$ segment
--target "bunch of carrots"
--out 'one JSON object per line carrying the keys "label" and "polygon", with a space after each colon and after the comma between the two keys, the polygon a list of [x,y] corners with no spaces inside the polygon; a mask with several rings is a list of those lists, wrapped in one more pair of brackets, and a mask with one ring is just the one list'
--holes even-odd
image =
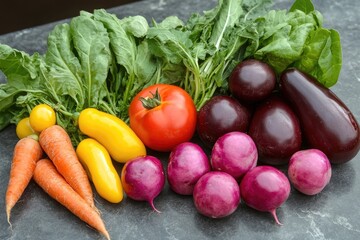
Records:
{"label": "bunch of carrots", "polygon": [[12,209],[20,198],[32,178],[47,194],[48,194],[82,220],[100,232],[108,239],[110,238],[100,214],[95,205],[91,186],[87,175],[77,156],[67,132],[60,125],[53,125],[41,131],[39,135],[33,135],[20,139],[17,143],[14,149],[9,181],[5,199],[7,219],[10,225],[10,214]]}

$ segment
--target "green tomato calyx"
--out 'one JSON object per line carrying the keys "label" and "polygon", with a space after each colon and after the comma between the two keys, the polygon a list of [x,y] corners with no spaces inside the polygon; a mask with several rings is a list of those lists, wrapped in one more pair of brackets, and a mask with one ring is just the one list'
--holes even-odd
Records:
{"label": "green tomato calyx", "polygon": [[156,89],[155,93],[151,92],[152,97],[148,97],[150,96],[143,98],[145,97],[140,97],[139,101],[140,100],[144,108],[148,109],[149,110],[154,108],[160,105],[161,103],[161,97],[158,91],[158,89]]}

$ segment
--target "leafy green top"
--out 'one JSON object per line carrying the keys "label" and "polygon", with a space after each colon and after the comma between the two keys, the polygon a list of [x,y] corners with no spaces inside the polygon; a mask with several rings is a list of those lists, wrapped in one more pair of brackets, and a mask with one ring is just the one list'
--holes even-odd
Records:
{"label": "leafy green top", "polygon": [[310,0],[296,0],[289,11],[283,10],[268,10],[271,0],[219,0],[218,5],[202,14],[194,13],[185,23],[176,16],[170,16],[159,22],[152,21],[151,27],[143,16],[133,16],[120,19],[102,9],[96,10],[92,13],[82,12],[69,23],[57,25],[48,36],[48,47],[44,56],[37,53],[31,55],[0,43],[0,70],[7,76],[7,83],[0,85],[0,131],[10,123],[16,123],[22,118],[29,115],[32,108],[39,103],[46,103],[53,107],[57,113],[57,122],[68,130],[75,146],[82,136],[77,127],[78,112],[90,106],[115,115],[127,121],[130,101],[143,87],[162,82],[181,86],[191,95],[198,109],[218,91],[227,91],[227,80],[234,67],[241,61],[247,58],[256,58],[268,63],[279,73],[290,66],[294,66],[314,76],[319,82],[328,87],[336,84],[341,68],[342,60],[340,39],[338,31],[322,28],[323,17],[314,7]]}

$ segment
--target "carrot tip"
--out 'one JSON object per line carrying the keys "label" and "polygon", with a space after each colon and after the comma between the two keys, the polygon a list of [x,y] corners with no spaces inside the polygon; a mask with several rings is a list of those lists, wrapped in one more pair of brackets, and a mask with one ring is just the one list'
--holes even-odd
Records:
{"label": "carrot tip", "polygon": [[7,221],[11,227],[10,218],[11,207],[7,205],[6,208]]}
{"label": "carrot tip", "polygon": [[103,233],[108,240],[110,240],[110,236],[108,232],[105,230],[106,232]]}

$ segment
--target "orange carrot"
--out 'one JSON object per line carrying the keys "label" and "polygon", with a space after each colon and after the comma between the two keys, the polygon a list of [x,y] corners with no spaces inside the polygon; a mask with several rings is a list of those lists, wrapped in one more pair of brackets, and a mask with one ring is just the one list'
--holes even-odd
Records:
{"label": "orange carrot", "polygon": [[65,179],[69,184],[90,206],[95,208],[92,190],[88,177],[85,170],[81,164],[72,145],[70,138],[66,131],[61,126],[57,125],[52,126],[47,128],[40,133],[39,140],[40,145],[53,163],[58,171]]}
{"label": "orange carrot", "polygon": [[20,198],[23,193],[25,189],[28,185],[33,175],[36,163],[42,156],[43,152],[39,143],[36,135],[32,135],[21,139],[16,143],[14,150],[13,155],[8,186],[6,193],[6,208],[7,220],[10,225],[10,214],[11,210]]}
{"label": "orange carrot", "polygon": [[101,217],[98,212],[87,203],[65,180],[56,169],[54,165],[50,160],[46,159],[42,159],[37,162],[33,178],[34,180],[46,193],[57,201],[82,220],[97,230],[104,235],[107,239],[111,239],[106,229],[103,221]]}

